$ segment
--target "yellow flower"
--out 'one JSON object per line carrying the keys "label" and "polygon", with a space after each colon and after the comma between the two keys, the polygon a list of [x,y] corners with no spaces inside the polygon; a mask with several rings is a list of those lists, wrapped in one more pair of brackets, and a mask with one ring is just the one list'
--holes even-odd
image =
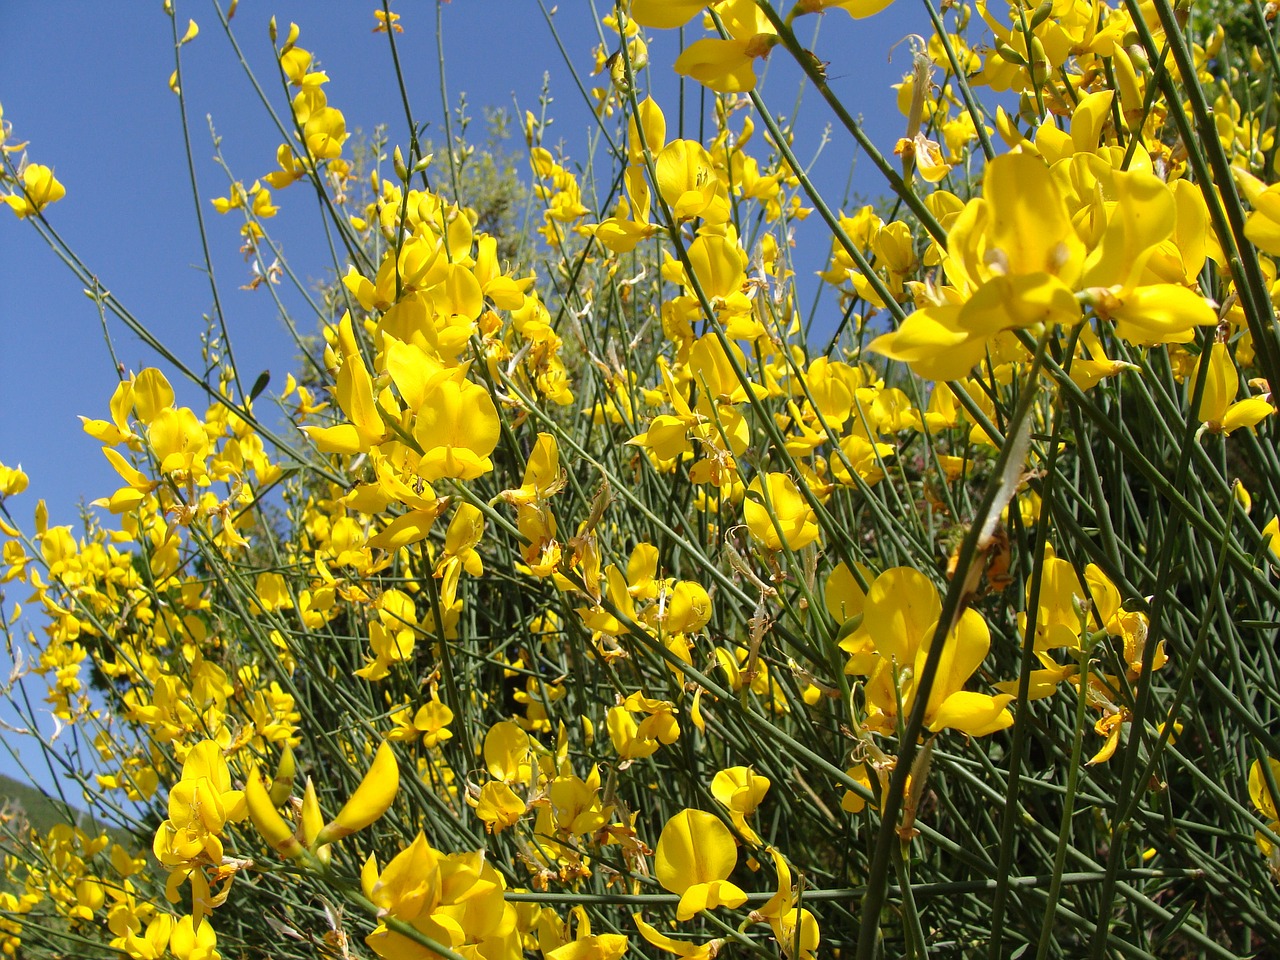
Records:
{"label": "yellow flower", "polygon": [[[1275,411],[1268,395],[1256,396],[1236,401],[1239,385],[1239,375],[1225,343],[1215,341],[1211,346],[1204,388],[1197,414],[1199,420],[1212,432],[1227,434],[1242,427],[1252,427]],[[1189,391],[1194,383],[1194,377],[1187,380]]]}
{"label": "yellow flower", "polygon": [[728,880],[737,862],[736,844],[728,828],[715,816],[704,811],[685,809],[668,820],[660,836],[655,852],[655,874],[663,888],[681,896],[676,916],[681,921],[690,919],[700,911],[723,905],[734,909],[746,902],[747,894]]}
{"label": "yellow flower", "polygon": [[428,481],[446,477],[473,479],[493,469],[489,455],[496,447],[500,434],[500,422],[496,408],[487,391],[479,385],[466,380],[445,379],[430,390],[417,414],[414,436],[425,451],[417,472]]}
{"label": "yellow flower", "polygon": [[215,931],[207,918],[202,918],[198,921],[191,915],[181,917],[173,926],[170,938],[170,950],[178,960],[216,960],[220,955],[216,949],[217,940]]}
{"label": "yellow flower", "polygon": [[210,739],[193,746],[184,762],[180,780],[170,792],[167,818],[157,832],[153,848],[157,859],[166,866],[173,867],[200,862],[221,864],[223,850],[220,835],[226,823],[243,819],[247,812],[242,792],[231,788],[230,773],[219,744]]}
{"label": "yellow flower", "polygon": [[722,224],[728,221],[730,211],[727,190],[715,171],[713,160],[708,150],[696,141],[679,139],[665,145],[648,142],[647,146],[656,153],[654,166],[657,191],[670,209],[672,216],[678,220],[701,218],[709,224]]}
{"label": "yellow flower", "polygon": [[553,780],[549,790],[558,828],[572,834],[594,833],[605,825],[612,810],[612,805],[602,807],[599,796],[600,784],[599,767],[594,765],[586,780],[572,775],[562,775]]}
{"label": "yellow flower", "polygon": [[486,832],[497,833],[518,822],[527,810],[527,806],[507,783],[497,780],[486,783],[480,790],[476,799],[468,798],[468,802],[474,807],[477,815],[485,824]]}
{"label": "yellow flower", "polygon": [[1080,307],[1072,291],[1084,262],[1084,247],[1075,230],[1058,184],[1041,158],[1028,153],[1000,155],[988,164],[983,177],[983,197],[969,202],[955,220],[948,235],[947,274],[956,287],[941,290],[935,300],[910,314],[896,331],[876,337],[869,349],[910,365],[920,376],[940,380],[959,379],[984,357],[992,340],[1002,331],[1044,324],[1068,324],[1080,320]]}
{"label": "yellow flower", "polygon": [[533,776],[532,752],[528,734],[513,721],[501,721],[491,727],[485,737],[483,748],[486,768],[491,776],[506,783],[520,785],[529,783]]}
{"label": "yellow flower", "polygon": [[[788,960],[812,960],[820,942],[820,931],[816,919],[808,909],[797,909],[790,868],[777,850],[770,848],[778,880],[778,888],[774,895],[760,908],[751,912],[750,920],[754,922],[764,921],[769,924],[780,947]],[[794,951],[797,943],[800,949],[797,956]]]}
{"label": "yellow flower", "polygon": [[[660,745],[670,744],[679,738],[680,732],[673,705],[667,701],[647,698],[638,692],[629,696],[620,704],[610,708],[607,714],[607,726],[611,740],[621,760],[627,763],[650,756],[659,749]],[[632,714],[641,712],[648,714],[643,720],[637,721]]]}
{"label": "yellow flower", "polygon": [[675,60],[674,69],[677,74],[691,77],[711,89],[721,93],[738,93],[752,90],[756,83],[752,64],[756,58],[766,57],[779,40],[769,20],[752,0],[721,0],[714,8],[728,34],[728,38],[706,38],[691,42]]}
{"label": "yellow flower", "polygon": [[674,72],[693,79],[712,90],[721,93],[740,93],[753,90],[757,81],[753,67],[755,58],[766,56],[777,42],[776,36],[766,34],[742,39],[702,38],[688,45],[677,58],[674,64]]}
{"label": "yellow flower", "polygon": [[645,615],[642,619],[646,622],[654,621],[669,633],[684,634],[700,631],[709,622],[711,615],[711,602],[706,589],[696,582],[682,580],[675,583],[668,591],[664,589],[657,606],[650,608],[654,616]]}
{"label": "yellow flower", "polygon": [[46,206],[63,198],[66,192],[65,187],[58,181],[49,167],[39,164],[28,164],[22,172],[22,192],[1,197],[20,219],[40,213]]}
{"label": "yellow flower", "polygon": [[1123,708],[1107,710],[1104,714],[1095,724],[1094,728],[1096,733],[1105,738],[1103,745],[1095,755],[1086,761],[1086,765],[1095,765],[1099,763],[1104,763],[1111,759],[1119,745],[1121,735],[1125,724],[1130,718],[1129,712]]}
{"label": "yellow flower", "polygon": [[249,813],[243,792],[232,789],[229,769],[217,741],[205,740],[192,747],[184,762],[180,781],[169,791],[168,816],[157,831],[153,843],[153,852],[159,862],[170,870],[165,893],[171,901],[176,900],[180,886],[189,879],[192,885],[193,916],[197,924],[208,909],[221,900],[211,896],[209,882],[202,870],[205,866],[221,867],[223,859],[222,831],[226,824],[244,819]]}
{"label": "yellow flower", "polygon": [[12,468],[0,463],[0,497],[21,494],[28,486],[28,477],[22,470],[20,464],[17,468]]}
{"label": "yellow flower", "polygon": [[811,507],[793,480],[785,474],[776,472],[764,475],[764,480],[758,475],[748,487],[748,497],[743,504],[744,521],[753,537],[769,550],[799,550],[819,538],[820,529]]}
{"label": "yellow flower", "polygon": [[[1086,568],[1085,577],[1102,625],[1109,635],[1120,638],[1123,644],[1123,660],[1127,667],[1127,674],[1130,682],[1140,677],[1149,630],[1148,616],[1140,611],[1128,611],[1123,609],[1121,595],[1115,585],[1097,565],[1091,563]],[[1153,654],[1151,670],[1159,670],[1166,664],[1165,641],[1161,640]]]}
{"label": "yellow flower", "polygon": [[399,741],[411,741],[420,737],[424,745],[430,748],[435,747],[451,739],[454,734],[447,728],[454,718],[454,712],[438,698],[438,693],[433,689],[431,699],[412,714],[409,704],[395,712],[392,717],[399,726],[388,735],[388,740]]}
{"label": "yellow flower", "polygon": [[583,907],[574,907],[571,913],[578,920],[574,939],[563,943],[559,946],[552,949],[544,950],[545,960],[617,960],[627,952],[629,941],[625,935],[617,934],[592,935],[589,917]]}
{"label": "yellow flower", "polygon": [[445,856],[432,848],[420,832],[411,845],[392,859],[380,873],[372,856],[361,871],[361,885],[366,897],[378,907],[379,924],[365,942],[379,956],[391,960],[425,960],[439,955],[386,927],[385,918],[401,920],[431,939],[466,956],[493,958],[519,955],[518,940],[515,936],[516,908],[504,902],[505,882],[480,851]]}
{"label": "yellow flower", "polygon": [[928,139],[923,133],[918,133],[913,137],[900,139],[895,146],[895,154],[904,158],[904,162],[909,159],[914,161],[916,171],[929,183],[938,183],[949,173],[952,165],[944,157],[940,146],[936,141]]}
{"label": "yellow flower", "polygon": [[310,157],[316,160],[333,159],[340,157],[342,146],[348,136],[342,111],[326,105],[310,113],[303,126],[304,140]]}
{"label": "yellow flower", "polygon": [[[865,602],[862,625],[847,641],[861,649],[860,641],[871,645],[874,658],[856,657],[850,663],[859,673],[870,670],[865,692],[872,712],[867,721],[868,729],[891,734],[901,705],[902,716],[909,715],[914,706],[917,684],[934,638],[942,603],[930,579],[914,569],[899,567],[884,572],[870,585]],[[946,639],[925,712],[925,726],[934,732],[949,728],[979,737],[1010,726],[1014,719],[1005,706],[1014,698],[1008,694],[992,696],[961,689],[981,664],[990,648],[990,634],[984,619],[974,610],[966,609]]]}
{"label": "yellow flower", "polygon": [[499,496],[508,503],[522,505],[544,502],[564,488],[569,478],[560,465],[558,446],[555,436],[545,433],[540,433],[528,458],[521,487],[503,491]]}
{"label": "yellow flower", "polygon": [[[1081,622],[1080,610],[1087,600],[1087,594],[1072,565],[1059,557],[1046,557],[1040,580],[1034,645],[1036,652],[1044,652],[1054,648],[1079,649]],[[1019,622],[1025,632],[1025,614],[1019,614]],[[1029,602],[1032,592],[1032,584],[1028,583],[1027,596]]]}
{"label": "yellow flower", "polygon": [[139,936],[137,931],[142,929],[140,920],[136,921],[136,929],[129,928],[126,934],[118,938],[119,946],[133,960],[162,960],[170,946],[174,918],[170,914],[157,913],[148,921],[144,932]]}
{"label": "yellow flower", "polygon": [[[1268,822],[1268,829],[1273,833],[1280,833],[1280,815],[1277,811],[1277,797],[1271,792],[1261,761],[1254,761],[1250,769],[1248,780],[1249,794],[1254,805]],[[1264,856],[1271,857],[1275,851],[1274,844],[1259,831],[1254,836]],[[1273,781],[1280,785],[1280,761],[1268,758],[1267,763],[1269,765]]]}
{"label": "yellow flower", "polygon": [[751,816],[762,801],[772,782],[768,778],[757,774],[748,767],[736,766],[719,771],[712,780],[711,793],[716,800],[728,809],[734,825],[746,841],[756,844],[760,843],[760,838],[746,822],[746,817]]}

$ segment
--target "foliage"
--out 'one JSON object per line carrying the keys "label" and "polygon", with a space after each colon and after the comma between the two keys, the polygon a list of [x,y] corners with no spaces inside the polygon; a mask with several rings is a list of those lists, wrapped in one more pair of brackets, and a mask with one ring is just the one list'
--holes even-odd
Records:
{"label": "foliage", "polygon": [[[506,217],[509,175],[483,168],[468,181],[466,132],[447,129],[441,157],[420,141],[373,147],[369,198],[359,200],[344,118],[296,27],[273,37],[290,107],[277,169],[212,201],[238,218],[259,288],[293,281],[269,240],[275,193],[309,180],[343,252],[337,284],[315,310],[322,337],[278,397],[243,381],[214,324],[201,378],[157,344],[171,371],[207,388],[208,406],[197,413],[156,366],[123,375],[104,418],[84,423],[122,478],[83,533],[12,515],[26,478],[2,467],[5,582],[26,584],[43,619],[30,668],[75,743],[48,747],[79,775],[95,815],[132,830],[133,849],[72,831],[28,839],[33,856],[7,862],[5,951],[23,955],[468,957],[616,958],[631,950],[682,956],[1251,956],[1280,940],[1276,625],[1280,487],[1270,386],[1280,374],[1275,312],[1280,227],[1271,108],[1277,63],[1272,26],[1255,4],[1256,47],[1224,44],[1224,31],[1194,31],[1167,0],[1111,7],[1099,1],[937,10],[898,93],[906,128],[892,155],[880,154],[825,81],[824,54],[796,38],[803,17],[875,15],[882,1],[634,0],[602,18],[595,153],[577,160],[544,144],[546,115],[522,120],[538,216],[522,230]],[[895,194],[895,213],[833,209],[755,80],[763,57],[790,58]],[[706,87],[705,142],[681,138],[651,89],[650,38],[684,27],[677,72]],[[12,163],[9,205],[88,277],[48,224],[63,190],[50,168]],[[825,227],[821,295],[839,325],[827,346],[800,317],[807,284],[791,227],[812,216]],[[384,4],[377,17],[395,55],[402,25]],[[124,305],[102,292],[103,310],[145,334]]]}

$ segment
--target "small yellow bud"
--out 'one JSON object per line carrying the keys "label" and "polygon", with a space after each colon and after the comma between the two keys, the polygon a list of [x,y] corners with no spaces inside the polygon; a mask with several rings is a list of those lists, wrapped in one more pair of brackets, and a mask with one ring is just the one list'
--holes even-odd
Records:
{"label": "small yellow bud", "polygon": [[293,829],[279,813],[260,777],[256,771],[246,781],[245,796],[250,818],[258,831],[271,847],[283,856],[292,859],[303,854],[303,847],[296,837]]}
{"label": "small yellow bud", "polygon": [[277,807],[284,805],[291,795],[296,775],[296,762],[290,745],[286,744],[283,751],[269,790],[272,803]]}

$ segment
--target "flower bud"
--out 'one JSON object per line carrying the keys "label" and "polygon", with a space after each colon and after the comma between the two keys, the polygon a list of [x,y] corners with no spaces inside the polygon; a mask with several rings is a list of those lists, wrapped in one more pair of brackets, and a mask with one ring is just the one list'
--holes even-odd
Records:
{"label": "flower bud", "polygon": [[286,743],[275,774],[272,780],[269,790],[270,798],[274,806],[279,807],[284,805],[291,796],[296,774],[296,762],[291,747]]}
{"label": "flower bud", "polygon": [[323,819],[313,782],[308,777],[303,796],[300,815],[301,834],[306,845],[322,863],[329,864],[331,857],[330,845],[316,846],[314,842],[323,826]]}
{"label": "flower bud", "polygon": [[250,818],[258,831],[271,847],[283,856],[292,859],[303,854],[303,847],[296,837],[293,829],[279,813],[258,773],[254,771],[247,780],[245,788],[245,796]]}

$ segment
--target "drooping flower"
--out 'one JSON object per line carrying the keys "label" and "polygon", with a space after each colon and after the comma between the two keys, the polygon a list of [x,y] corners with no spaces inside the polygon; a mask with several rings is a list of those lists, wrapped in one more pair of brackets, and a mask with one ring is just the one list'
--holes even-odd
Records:
{"label": "drooping flower", "polygon": [[688,920],[701,911],[723,905],[734,909],[746,902],[747,894],[728,880],[737,862],[736,844],[728,828],[714,815],[701,810],[685,809],[670,818],[664,826],[655,851],[655,873],[663,888],[681,897],[677,910],[678,920]]}
{"label": "drooping flower", "polygon": [[[870,711],[866,726],[880,733],[893,733],[899,713],[905,718],[914,708],[918,683],[936,632],[942,603],[932,581],[916,570],[902,567],[890,569],[875,579],[867,591],[860,628],[848,638],[846,648],[856,651],[848,669],[867,675],[866,693]],[[932,733],[951,728],[978,737],[1011,726],[1014,718],[1005,707],[1014,698],[1008,694],[994,696],[962,689],[990,651],[990,635],[985,621],[975,610],[966,609],[946,637],[925,711],[925,725]]]}
{"label": "drooping flower", "polygon": [[[1268,394],[1236,400],[1239,388],[1239,375],[1226,343],[1215,341],[1211,346],[1203,392],[1197,413],[1199,420],[1212,432],[1226,435],[1243,427],[1252,427],[1275,411]],[[1194,378],[1188,378],[1188,390],[1194,382]]]}
{"label": "drooping flower", "polygon": [[772,783],[769,779],[744,766],[736,766],[719,771],[712,780],[711,791],[714,798],[728,809],[732,822],[744,839],[752,843],[760,844],[760,837],[745,819],[752,815],[762,801]]}
{"label": "drooping flower", "polygon": [[0,198],[4,200],[19,218],[26,218],[38,214],[47,206],[63,198],[66,192],[62,183],[58,181],[49,167],[41,164],[28,164],[22,172],[22,190]]}
{"label": "drooping flower", "polygon": [[748,497],[743,504],[744,519],[752,536],[766,548],[772,550],[798,550],[819,539],[820,529],[812,508],[795,482],[785,474],[776,472],[756,477],[748,487]]}
{"label": "drooping flower", "polygon": [[[1268,822],[1268,829],[1273,833],[1280,834],[1280,813],[1278,813],[1278,798],[1271,790],[1261,761],[1255,760],[1250,769],[1248,780],[1249,793],[1254,806]],[[1259,831],[1255,835],[1256,841],[1264,856],[1274,861],[1276,857],[1276,846]],[[1269,758],[1266,761],[1270,768],[1272,782],[1280,784],[1280,761]],[[1280,877],[1280,862],[1276,862],[1273,871]]]}

